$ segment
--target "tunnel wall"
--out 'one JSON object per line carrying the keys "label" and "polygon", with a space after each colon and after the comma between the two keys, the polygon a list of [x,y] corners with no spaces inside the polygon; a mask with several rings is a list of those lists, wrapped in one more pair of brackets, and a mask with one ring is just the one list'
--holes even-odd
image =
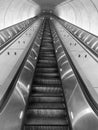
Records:
{"label": "tunnel wall", "polygon": [[17,23],[29,18],[33,17],[39,13],[40,9],[40,8],[36,3],[31,0],[0,0],[0,29],[2,29],[6,27],[10,26]]}
{"label": "tunnel wall", "polygon": [[57,6],[56,6],[55,10],[55,14],[61,18],[78,26],[96,35],[98,35],[98,0],[72,0],[68,2],[66,2],[66,1],[62,3]]}

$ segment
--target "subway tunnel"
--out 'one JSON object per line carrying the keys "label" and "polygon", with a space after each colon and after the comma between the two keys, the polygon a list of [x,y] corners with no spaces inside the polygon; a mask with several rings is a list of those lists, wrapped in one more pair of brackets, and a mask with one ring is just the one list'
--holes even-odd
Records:
{"label": "subway tunnel", "polygon": [[96,0],[20,0],[0,0],[0,130],[98,130],[98,1]]}

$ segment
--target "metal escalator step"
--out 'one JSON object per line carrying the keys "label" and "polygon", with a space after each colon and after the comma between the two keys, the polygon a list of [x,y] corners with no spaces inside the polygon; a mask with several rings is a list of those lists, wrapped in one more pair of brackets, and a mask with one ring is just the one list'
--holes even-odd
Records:
{"label": "metal escalator step", "polygon": [[59,76],[59,74],[57,73],[38,73],[37,71],[36,76],[38,77],[51,78],[58,78]]}
{"label": "metal escalator step", "polygon": [[48,44],[44,43],[42,47],[41,45],[41,49],[45,49],[43,48],[48,49],[53,49],[54,50],[53,46],[50,44]]}
{"label": "metal escalator step", "polygon": [[45,51],[43,52],[48,51],[53,51],[54,53],[54,49],[52,48],[48,48],[44,47],[43,49],[41,46],[41,51]]}
{"label": "metal escalator step", "polygon": [[[43,65],[48,65],[49,67],[48,63],[49,64],[52,66],[56,66],[57,68],[57,64],[56,61],[54,61],[46,60],[48,61],[44,60],[39,60],[37,64],[38,65],[42,64]],[[43,67],[43,66],[42,65],[42,67]]]}
{"label": "metal escalator step", "polygon": [[48,41],[44,40],[43,41],[42,47],[44,45],[52,45],[53,41],[52,40]]}
{"label": "metal escalator step", "polygon": [[63,93],[57,93],[59,94],[55,93],[32,93],[31,96],[34,97],[47,97],[45,96],[52,97],[58,97],[61,96],[59,97],[63,96]]}
{"label": "metal escalator step", "polygon": [[45,46],[41,46],[41,50],[54,50],[54,48],[52,47]]}
{"label": "metal escalator step", "polygon": [[53,67],[57,67],[57,64],[56,63],[54,64],[47,62],[49,63],[39,63],[38,62],[37,67],[43,68],[45,67],[49,68]]}
{"label": "metal escalator step", "polygon": [[51,54],[49,55],[54,54],[55,54],[54,50],[50,51],[46,50],[42,51],[44,50],[40,50],[40,54],[45,54],[43,55]]}
{"label": "metal escalator step", "polygon": [[48,49],[51,50],[55,51],[54,50],[54,49],[52,45],[52,43],[44,43],[42,47],[41,45],[41,49],[42,49],[46,50],[44,49],[45,47],[47,51]]}
{"label": "metal escalator step", "polygon": [[26,120],[26,125],[59,125],[57,126],[64,125],[68,125],[68,121],[64,118],[63,119],[61,118],[44,118],[40,117],[42,118],[32,118],[34,119],[30,118],[32,119],[28,118]]}
{"label": "metal escalator step", "polygon": [[62,93],[62,91],[63,91],[61,87],[55,87],[43,86],[39,85],[41,86],[36,85],[34,86],[33,84],[32,89],[32,93],[38,93],[36,92],[41,93],[54,93],[59,94],[57,93]]}
{"label": "metal escalator step", "polygon": [[51,35],[46,36],[48,35],[44,35],[43,40],[50,40],[48,41],[52,40]]}
{"label": "metal escalator step", "polygon": [[51,64],[56,64],[57,66],[57,64],[56,60],[52,60],[44,59],[40,59],[39,58],[38,63],[42,63],[46,64],[44,63],[48,64],[46,63]]}
{"label": "metal escalator step", "polygon": [[48,44],[53,44],[53,41],[51,40],[45,40],[44,38],[43,43],[43,45]]}
{"label": "metal escalator step", "polygon": [[51,37],[50,31],[48,34],[47,32],[43,35],[46,37]]}
{"label": "metal escalator step", "polygon": [[48,92],[48,88],[54,88],[54,92],[56,88],[57,89],[58,87],[59,90],[57,91],[61,90],[62,92],[62,89],[61,84],[53,85],[54,84],[49,85],[51,84],[32,84],[32,91],[34,87],[38,87],[40,92],[40,88],[44,87],[45,89],[46,87]]}
{"label": "metal escalator step", "polygon": [[46,52],[50,53],[54,53],[54,50],[52,49],[41,49],[40,52],[43,52],[46,53],[44,52],[48,53]]}
{"label": "metal escalator step", "polygon": [[41,50],[45,51],[47,50],[51,51],[49,50],[54,50],[54,48],[53,47],[41,46]]}
{"label": "metal escalator step", "polygon": [[36,63],[44,63],[48,64],[46,63],[55,64],[57,65],[57,63],[55,59],[50,57],[49,56],[49,60],[48,57],[44,57],[43,55],[43,60],[41,56],[40,55],[38,62]]}
{"label": "metal escalator step", "polygon": [[[38,62],[39,63],[43,63],[44,62],[45,63],[49,63],[49,62],[53,64],[56,64],[57,65],[56,59],[53,57],[44,57],[44,55],[42,59],[42,56],[40,56]],[[41,62],[40,62],[40,61],[41,61]]]}
{"label": "metal escalator step", "polygon": [[58,78],[50,79],[39,78],[35,78],[37,79],[34,79],[34,83],[41,84],[50,84],[51,86],[51,84],[55,85],[60,84],[61,86],[61,82],[59,78],[57,79]]}
{"label": "metal escalator step", "polygon": [[41,51],[39,56],[47,57],[45,56],[53,57],[54,56],[54,52],[50,52],[46,51],[46,52]]}
{"label": "metal escalator step", "polygon": [[55,56],[55,52],[53,51],[51,52],[47,51],[43,51],[41,50],[39,57],[42,55],[42,59],[43,57],[47,57],[54,58],[56,61]]}
{"label": "metal escalator step", "polygon": [[67,125],[63,125],[57,126],[59,125],[53,126],[55,125],[49,126],[50,125],[44,126],[46,125],[42,125],[38,126],[40,125],[34,126],[30,126],[28,125],[24,127],[24,130],[69,130],[69,127]]}
{"label": "metal escalator step", "polygon": [[46,42],[53,42],[53,40],[51,39],[43,39],[43,43]]}
{"label": "metal escalator step", "polygon": [[51,43],[45,43],[40,47],[44,47],[53,48],[53,44]]}
{"label": "metal escalator step", "polygon": [[40,52],[43,52],[46,53],[44,52],[48,53],[46,52],[53,53],[54,53],[54,50],[52,49],[41,49]]}
{"label": "metal escalator step", "polygon": [[39,59],[48,60],[46,59],[51,60],[55,60],[56,62],[55,56],[48,56],[50,55],[46,56],[41,56],[40,54]]}
{"label": "metal escalator step", "polygon": [[45,73],[51,73],[54,72],[52,73],[58,72],[58,69],[54,67],[50,68],[46,67],[43,68],[41,67],[37,68],[36,67],[36,72]]}
{"label": "metal escalator step", "polygon": [[51,57],[54,56],[54,52],[50,52],[46,51],[46,52],[41,51],[39,56],[46,57],[47,56]]}
{"label": "metal escalator step", "polygon": [[65,117],[66,119],[66,113],[64,109],[51,109],[47,108],[49,109],[28,109],[27,114],[27,118],[33,119],[34,118],[42,118],[40,117],[45,118],[64,118]]}
{"label": "metal escalator step", "polygon": [[29,103],[28,109],[35,109],[33,108],[40,109],[65,109],[65,104],[63,103],[35,103],[31,104]]}
{"label": "metal escalator step", "polygon": [[57,103],[63,103],[64,102],[64,98],[62,97],[30,97],[29,100],[30,103],[54,103],[52,102]]}
{"label": "metal escalator step", "polygon": [[54,50],[54,48],[52,47],[45,46],[47,47],[41,47],[42,50]]}
{"label": "metal escalator step", "polygon": [[[43,37],[47,39],[51,39],[52,38],[51,35],[47,37],[46,35],[46,31],[43,36]],[[49,33],[50,33],[50,32],[49,31]]]}
{"label": "metal escalator step", "polygon": [[54,50],[50,51],[51,50],[47,51],[48,50],[44,51],[46,50],[43,51],[41,48],[40,53],[41,54],[45,54],[43,55],[48,54],[54,54],[55,56],[55,54]]}

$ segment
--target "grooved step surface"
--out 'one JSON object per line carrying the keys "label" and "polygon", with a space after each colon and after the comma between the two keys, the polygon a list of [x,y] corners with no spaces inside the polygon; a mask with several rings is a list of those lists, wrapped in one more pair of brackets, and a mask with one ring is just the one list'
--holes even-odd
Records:
{"label": "grooved step surface", "polygon": [[36,73],[37,78],[38,77],[51,78],[58,78],[59,76],[59,74],[57,73]]}
{"label": "grooved step surface", "polygon": [[43,118],[41,117],[46,118],[64,118],[66,115],[65,110],[61,109],[39,109],[35,108],[37,109],[29,109],[27,112],[27,118]]}
{"label": "grooved step surface", "polygon": [[50,29],[48,20],[46,20],[45,25],[44,32],[40,49],[39,54],[38,61],[37,61],[35,73],[32,85],[31,92],[29,97],[28,104],[25,116],[24,128],[22,129],[27,130],[69,130],[69,123],[67,113],[66,105],[64,97],[62,85],[60,77],[56,60],[55,52],[53,44],[53,41]]}
{"label": "grooved step surface", "polygon": [[43,87],[39,86],[33,86],[32,89],[32,93],[49,93],[52,94],[50,93],[56,94],[54,93],[58,94],[63,92],[62,91],[61,87],[54,87],[42,86]]}
{"label": "grooved step surface", "polygon": [[29,102],[33,103],[34,101],[34,103],[37,102],[35,103],[40,102],[47,102],[45,103],[49,102],[53,102],[51,103],[55,102],[53,103],[58,103],[62,102],[60,103],[64,102],[64,98],[62,97],[54,97],[56,96],[52,97],[38,97],[40,96],[36,97],[32,97],[32,95],[29,99]]}
{"label": "grooved step surface", "polygon": [[29,104],[29,107],[27,108],[32,109],[36,109],[34,108],[39,109],[65,109],[65,104],[63,103],[32,103],[34,104]]}
{"label": "grooved step surface", "polygon": [[52,68],[44,67],[45,68],[41,67],[40,68],[36,68],[36,73],[37,71],[43,73],[47,72],[45,73],[49,72],[47,73],[52,73],[53,71],[53,73],[57,72],[57,68],[53,67]]}
{"label": "grooved step surface", "polygon": [[42,125],[44,126],[40,125],[42,126],[25,126],[25,129],[23,130],[69,130],[69,127],[64,125],[65,126],[51,126],[47,125],[49,126],[46,126]]}
{"label": "grooved step surface", "polygon": [[42,118],[44,117],[39,118],[41,117],[37,118],[33,117],[35,118],[27,118],[26,121],[28,125],[68,125],[68,122],[69,121],[65,120],[65,118]]}
{"label": "grooved step surface", "polygon": [[58,79],[47,79],[41,78],[37,78],[33,80],[35,81],[33,82],[37,82],[39,84],[51,84],[49,85],[54,84],[57,85],[55,84],[60,84],[61,86],[61,81]]}

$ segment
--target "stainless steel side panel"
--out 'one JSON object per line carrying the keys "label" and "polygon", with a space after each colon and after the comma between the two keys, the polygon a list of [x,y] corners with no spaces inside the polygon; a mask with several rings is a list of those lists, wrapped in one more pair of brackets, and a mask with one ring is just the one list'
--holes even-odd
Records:
{"label": "stainless steel side panel", "polygon": [[[16,83],[15,82],[15,87],[12,94],[11,95],[8,101],[3,110],[0,114],[0,130],[20,130],[21,128],[22,123],[25,109],[26,105],[26,102],[28,98],[31,85],[35,69],[35,67],[37,60],[39,50],[41,41],[42,29],[41,29],[38,35],[34,41],[33,45],[30,52],[29,52],[28,56],[21,73]],[[39,26],[41,24],[41,20],[40,22]],[[40,41],[39,39],[40,37]],[[37,42],[37,46],[36,44]]]}
{"label": "stainless steel side panel", "polygon": [[55,31],[55,30],[52,29],[53,36],[55,49],[57,60],[62,82],[64,91],[67,104],[68,111],[73,130],[98,130],[98,117],[91,107],[83,93],[79,84],[73,71],[73,70],[70,65],[69,61],[63,48],[61,42],[58,37]]}
{"label": "stainless steel side panel", "polygon": [[67,104],[68,104],[68,108],[69,114],[71,121],[73,130],[91,130],[95,129],[93,130],[98,130],[98,118],[97,116],[92,109],[85,98],[81,90],[79,85],[77,85],[77,86],[73,92],[73,94],[72,94],[70,99]]}

